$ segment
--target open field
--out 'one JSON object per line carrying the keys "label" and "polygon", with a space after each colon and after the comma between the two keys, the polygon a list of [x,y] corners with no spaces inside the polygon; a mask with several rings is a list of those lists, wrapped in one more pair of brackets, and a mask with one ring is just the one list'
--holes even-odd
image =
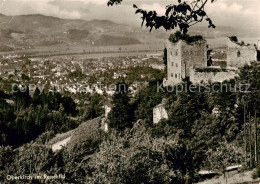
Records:
{"label": "open field", "polygon": [[162,51],[164,47],[164,42],[156,42],[158,43],[150,44],[146,44],[128,45],[106,46],[101,46],[79,45],[72,45],[68,46],[64,45],[58,45],[46,47],[37,47],[32,49],[18,50],[10,52],[0,52],[0,55],[4,55],[15,54],[22,56],[32,57],[36,57],[65,55],[75,55],[82,54],[86,55],[91,54],[112,53],[144,52],[153,52]]}
{"label": "open field", "polygon": [[[127,52],[119,52],[95,53],[84,54],[82,53],[76,54],[58,55],[44,56],[45,59],[67,59],[65,60],[73,58],[74,60],[91,59],[95,59],[102,58],[107,57],[105,58],[114,57],[120,57],[137,56],[143,56],[149,53],[150,54],[161,54],[164,52],[162,51],[145,51],[147,52],[142,51],[138,52],[139,51],[133,52],[128,51],[130,52],[125,51]],[[37,57],[33,59],[39,59],[43,57],[41,57]]]}

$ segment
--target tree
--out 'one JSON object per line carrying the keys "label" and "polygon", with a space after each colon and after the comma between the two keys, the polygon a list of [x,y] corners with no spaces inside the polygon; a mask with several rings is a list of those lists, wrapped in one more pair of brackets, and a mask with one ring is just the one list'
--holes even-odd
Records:
{"label": "tree", "polygon": [[157,91],[157,84],[150,83],[149,86],[143,88],[138,92],[132,105],[134,109],[134,112],[135,120],[142,119],[146,119],[148,124],[152,125],[153,123],[153,108],[157,105],[161,103],[163,96],[163,94],[158,92]]}
{"label": "tree", "polygon": [[173,146],[171,145],[166,147],[165,150],[165,154],[166,160],[168,167],[177,173],[179,174],[172,179],[171,183],[179,183],[181,184],[192,183],[192,178],[194,177],[195,171],[199,170],[199,165],[198,160],[195,159],[195,155],[194,150],[185,144],[181,142],[177,142],[177,144]]}
{"label": "tree", "polygon": [[236,36],[232,36],[228,38],[233,42],[238,42],[238,38]]}
{"label": "tree", "polygon": [[36,88],[34,92],[33,96],[31,100],[32,100],[32,104],[36,107],[38,105],[42,104],[43,103],[41,97],[41,93],[39,89],[40,88]]}
{"label": "tree", "polygon": [[71,97],[63,97],[62,100],[62,104],[64,108],[64,112],[69,115],[75,116],[77,114],[76,105],[76,104]]}
{"label": "tree", "polygon": [[224,183],[227,183],[227,179],[225,174],[226,170],[226,167],[230,165],[231,164],[238,164],[242,162],[242,157],[243,159],[241,148],[240,148],[235,145],[229,144],[226,142],[225,142],[216,149],[209,149],[206,154],[207,156],[208,162],[210,163],[211,169],[222,172],[224,175],[224,179],[225,179]]}
{"label": "tree", "polygon": [[31,99],[29,92],[29,87],[23,88],[24,89],[17,87],[16,92],[13,93],[12,98],[15,102],[16,110],[18,111],[22,111],[20,110],[27,108],[29,104]]}
{"label": "tree", "polygon": [[[192,126],[197,119],[200,118],[202,109],[203,110],[207,110],[208,109],[206,101],[205,94],[201,92],[181,91],[183,92],[178,93],[178,95],[176,100],[171,106],[170,104],[169,113],[169,124],[170,124],[176,128],[184,130],[186,136],[188,137],[192,136],[191,133]],[[187,83],[182,84],[184,85],[190,85],[189,82]],[[197,91],[199,91],[198,88]]]}
{"label": "tree", "polygon": [[104,110],[103,105],[102,103],[103,99],[101,95],[97,93],[96,93],[91,96],[90,97],[89,102],[90,100],[90,103],[87,108],[83,115],[84,120],[88,120],[93,119],[104,114]]}
{"label": "tree", "polygon": [[[60,94],[61,93],[59,93],[55,91],[52,93],[53,92],[49,92],[49,94],[47,98],[48,103],[48,107],[50,110],[54,110],[57,111],[59,109],[60,105],[61,101],[62,103],[62,98]],[[56,90],[55,88],[54,90]]]}
{"label": "tree", "polygon": [[[9,147],[0,148],[0,162],[4,160],[3,164],[5,164],[4,169],[2,174],[2,170],[1,163],[0,164],[1,171],[0,172],[0,180],[6,183],[17,183],[14,181],[7,181],[6,178],[7,175],[17,175],[24,174],[33,176],[36,175],[42,175],[44,174],[49,175],[53,175],[53,173],[64,173],[63,169],[65,168],[62,156],[60,152],[53,153],[51,149],[47,146],[43,144],[39,144],[38,142],[32,142],[32,143],[24,145],[18,149],[13,150]],[[62,179],[53,180],[49,181],[42,180],[38,180],[34,178],[28,180],[24,179],[23,181],[19,182],[20,183],[34,184],[47,183],[51,182],[53,184],[57,184],[62,182]],[[4,173],[4,178],[2,177]],[[4,159],[1,158],[2,156]]]}
{"label": "tree", "polygon": [[[167,30],[171,30],[175,29],[179,27],[182,33],[186,34],[188,31],[189,27],[190,27],[198,23],[203,21],[205,17],[209,24],[208,28],[209,27],[215,28],[215,25],[213,24],[211,19],[209,18],[204,9],[206,4],[210,1],[208,0],[195,0],[191,2],[181,1],[183,0],[178,0],[178,4],[177,5],[173,5],[171,4],[167,6],[166,7],[165,15],[159,17],[156,11],[147,11],[137,7],[134,3],[133,7],[138,10],[136,10],[135,14],[142,14],[142,18],[141,16],[142,22],[142,27],[145,22],[145,26],[150,28],[150,32],[153,29],[158,29],[162,27],[167,31]],[[122,0],[109,0],[107,4],[109,6],[111,6],[121,4]],[[212,3],[215,0],[211,0]]]}
{"label": "tree", "polygon": [[29,76],[28,76],[24,74],[22,74],[21,77],[23,81],[27,81],[25,80],[29,81],[30,80]]}
{"label": "tree", "polygon": [[163,154],[164,150],[164,145],[171,142],[161,139],[153,139],[149,134],[147,130],[143,126],[139,127],[134,128],[129,131],[124,131],[123,135],[118,136],[112,133],[100,146],[99,151],[92,156],[89,164],[93,169],[92,177],[88,178],[89,181],[87,183],[119,183],[126,184],[131,183],[140,184],[142,183],[147,184],[166,183],[170,183],[170,177],[172,173],[165,162]]}
{"label": "tree", "polygon": [[131,111],[129,93],[127,85],[124,83],[119,83],[118,82],[116,91],[112,99],[112,104],[113,106],[111,111],[108,116],[109,122],[109,127],[114,128],[118,130],[123,130],[128,127],[130,127],[132,126],[131,117]]}
{"label": "tree", "polygon": [[164,64],[166,67],[166,72],[167,70],[167,48],[164,48],[164,53],[163,58]]}
{"label": "tree", "polygon": [[102,143],[99,148],[99,151],[95,153],[91,156],[89,164],[93,169],[92,177],[88,177],[89,183],[121,183],[126,184],[130,183],[141,184],[151,184],[162,183],[177,184],[191,183],[194,178],[192,176],[198,168],[197,161],[193,158],[194,152],[190,147],[179,141],[179,134],[173,134],[166,137],[152,137],[148,129],[143,121],[138,121],[131,130],[126,130],[121,134],[115,134],[112,132]]}
{"label": "tree", "polygon": [[12,161],[14,158],[15,153],[13,149],[11,148],[13,147],[8,146],[6,147],[0,146],[0,181],[5,181],[6,179],[6,175],[8,175],[10,171],[10,165]]}

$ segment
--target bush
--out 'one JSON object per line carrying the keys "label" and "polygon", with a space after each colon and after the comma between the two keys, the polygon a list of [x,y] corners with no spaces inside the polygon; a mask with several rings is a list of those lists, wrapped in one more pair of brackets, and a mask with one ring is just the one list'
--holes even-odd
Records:
{"label": "bush", "polygon": [[185,35],[183,34],[179,31],[178,30],[175,34],[171,34],[169,38],[169,42],[170,41],[174,43],[179,42],[177,41],[182,40],[190,44],[191,43],[197,42],[198,41],[203,40],[203,37],[199,35],[193,36]]}
{"label": "bush", "polygon": [[255,179],[259,178],[260,176],[260,166],[258,166],[256,170],[252,173],[252,178]]}

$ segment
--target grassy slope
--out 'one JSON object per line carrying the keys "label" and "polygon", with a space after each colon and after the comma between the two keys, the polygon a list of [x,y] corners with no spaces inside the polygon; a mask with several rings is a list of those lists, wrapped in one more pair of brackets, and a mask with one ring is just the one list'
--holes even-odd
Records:
{"label": "grassy slope", "polygon": [[76,128],[65,133],[59,134],[56,135],[53,139],[49,141],[49,144],[52,145],[56,143],[64,140],[71,136],[71,140],[69,141],[68,146],[72,146],[86,139],[90,136],[89,133],[85,133],[90,129],[96,129],[96,130],[100,129],[101,116],[92,120],[87,121],[83,123]]}

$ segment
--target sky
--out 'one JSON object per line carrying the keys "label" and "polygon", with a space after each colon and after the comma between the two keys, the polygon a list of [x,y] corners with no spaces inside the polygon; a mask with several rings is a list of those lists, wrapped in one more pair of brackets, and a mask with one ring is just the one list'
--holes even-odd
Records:
{"label": "sky", "polygon": [[[80,19],[91,20],[95,19],[110,20],[115,22],[139,26],[141,22],[140,18],[140,14],[135,15],[135,10],[132,5],[134,4],[146,10],[155,10],[160,14],[165,14],[165,7],[169,4],[176,4],[176,0],[123,0],[122,4],[117,6],[109,7],[106,5],[108,0],[0,0],[0,13],[7,15],[41,14],[63,18],[74,19]],[[221,26],[244,27],[244,28],[251,27],[260,27],[260,0],[215,0],[215,2],[211,3],[210,2],[206,5],[205,10],[216,26]],[[185,0],[188,1],[192,0]]]}

